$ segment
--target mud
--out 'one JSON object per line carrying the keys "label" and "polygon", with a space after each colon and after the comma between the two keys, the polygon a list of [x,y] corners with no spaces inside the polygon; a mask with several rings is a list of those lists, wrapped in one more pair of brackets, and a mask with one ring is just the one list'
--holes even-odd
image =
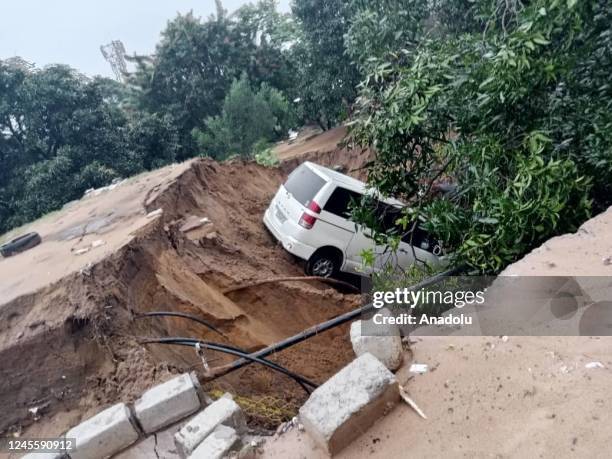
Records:
{"label": "mud", "polygon": [[[296,282],[265,284],[222,295],[225,288],[265,278],[302,275],[301,265],[280,248],[261,222],[263,212],[291,166],[273,169],[238,161],[221,164],[202,159],[187,164],[161,188],[154,184],[143,196],[119,195],[103,199],[123,203],[140,198],[140,214],[163,208],[162,217],[148,220],[141,217],[126,242],[100,259],[66,273],[58,280],[4,302],[0,309],[0,430],[34,435],[55,435],[112,403],[133,400],[149,387],[178,372],[193,370],[202,373],[202,362],[192,348],[138,343],[144,337],[184,336],[228,343],[253,351],[358,306],[359,296],[342,294],[324,284]],[[253,365],[204,385],[213,394],[227,389],[251,404],[251,420],[254,427],[271,428],[280,419],[292,416],[306,396],[298,385],[287,377]],[[342,327],[269,357],[290,369],[320,383],[353,358],[346,328]],[[135,318],[139,313],[158,310],[189,312],[208,320],[222,331],[224,338],[194,322],[178,318]],[[199,230],[186,233],[179,231],[186,218],[207,217],[212,223]],[[208,352],[207,357],[212,366],[223,364],[230,358]]]}

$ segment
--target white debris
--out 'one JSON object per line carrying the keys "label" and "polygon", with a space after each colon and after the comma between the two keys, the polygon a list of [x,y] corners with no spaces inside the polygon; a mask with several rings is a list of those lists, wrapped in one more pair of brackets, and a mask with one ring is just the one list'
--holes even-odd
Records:
{"label": "white debris", "polygon": [[427,364],[413,363],[410,367],[409,371],[412,373],[422,374],[427,372],[428,370],[428,366]]}
{"label": "white debris", "polygon": [[103,240],[99,239],[100,240],[96,240],[91,243],[91,248],[95,248],[100,247],[106,244],[107,243]]}
{"label": "white debris", "polygon": [[159,208],[155,210],[150,212],[145,216],[148,218],[155,218],[163,214],[163,209]]}
{"label": "white debris", "polygon": [[75,251],[74,252],[75,255],[81,255],[86,253],[91,249],[88,247],[84,248],[82,248]]}
{"label": "white debris", "polygon": [[601,362],[597,361],[592,361],[594,362],[590,362],[585,365],[585,368],[589,369],[604,368],[605,368],[603,364]]}
{"label": "white debris", "polygon": [[412,408],[413,408],[418,415],[424,419],[427,419],[427,416],[425,414],[414,401],[409,395],[408,393],[403,386],[399,386],[400,395],[403,400]]}

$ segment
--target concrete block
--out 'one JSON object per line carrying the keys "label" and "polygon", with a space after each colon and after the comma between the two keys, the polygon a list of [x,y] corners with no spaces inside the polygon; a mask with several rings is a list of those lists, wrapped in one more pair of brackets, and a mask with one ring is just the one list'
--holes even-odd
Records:
{"label": "concrete block", "polygon": [[187,416],[200,408],[200,401],[198,395],[197,378],[194,382],[195,375],[186,373],[154,387],[145,392],[134,404],[134,414],[145,433],[153,433]]}
{"label": "concrete block", "polygon": [[239,436],[235,429],[224,425],[219,425],[200,444],[192,453],[189,457],[189,459],[222,459],[233,449],[237,448],[239,441]]}
{"label": "concrete block", "polygon": [[223,396],[195,416],[184,426],[179,431],[175,436],[175,442],[179,455],[184,458],[189,456],[202,441],[219,425],[231,426],[241,435],[246,429],[246,420],[242,411],[238,405],[229,397]]}
{"label": "concrete block", "polygon": [[68,453],[72,459],[100,459],[110,457],[135,442],[140,435],[132,423],[130,411],[124,403],[119,403],[101,412],[66,432],[66,438],[76,438],[76,447]]}
{"label": "concrete block", "polygon": [[397,380],[393,374],[377,359],[373,355],[366,353],[357,358],[314,391],[299,411],[299,419],[314,442],[330,454],[336,454],[365,431],[380,417],[396,404],[400,398]]}
{"label": "concrete block", "polygon": [[[403,351],[399,328],[394,325],[384,330],[384,336],[370,336],[362,334],[363,326],[364,322],[360,320],[351,323],[350,333],[350,337],[353,349],[355,353],[358,357],[366,353],[370,353],[384,364],[389,370],[397,370],[401,365],[403,361]],[[384,327],[381,325],[376,325],[376,327]]]}

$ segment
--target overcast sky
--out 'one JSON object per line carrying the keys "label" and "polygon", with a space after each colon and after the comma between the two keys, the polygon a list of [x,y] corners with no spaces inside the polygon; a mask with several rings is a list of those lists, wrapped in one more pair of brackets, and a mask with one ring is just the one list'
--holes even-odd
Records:
{"label": "overcast sky", "polygon": [[[192,9],[196,16],[206,17],[215,11],[215,0],[1,0],[2,4],[0,15],[0,60],[18,55],[39,66],[55,63],[67,64],[88,75],[98,74],[113,77],[110,67],[101,54],[99,47],[117,38],[123,42],[128,54],[144,54],[152,52],[167,21],[175,17],[177,12],[185,13]],[[223,0],[224,9],[232,11],[242,4],[247,4],[249,0]],[[279,0],[281,11],[289,11],[290,0]]]}

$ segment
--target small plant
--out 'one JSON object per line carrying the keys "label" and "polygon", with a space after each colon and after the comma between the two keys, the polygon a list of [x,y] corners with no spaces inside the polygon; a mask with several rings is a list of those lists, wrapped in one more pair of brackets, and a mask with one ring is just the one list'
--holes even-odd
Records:
{"label": "small plant", "polygon": [[266,148],[258,152],[255,152],[254,157],[256,162],[261,165],[267,167],[277,167],[280,163],[274,151],[270,148]]}

